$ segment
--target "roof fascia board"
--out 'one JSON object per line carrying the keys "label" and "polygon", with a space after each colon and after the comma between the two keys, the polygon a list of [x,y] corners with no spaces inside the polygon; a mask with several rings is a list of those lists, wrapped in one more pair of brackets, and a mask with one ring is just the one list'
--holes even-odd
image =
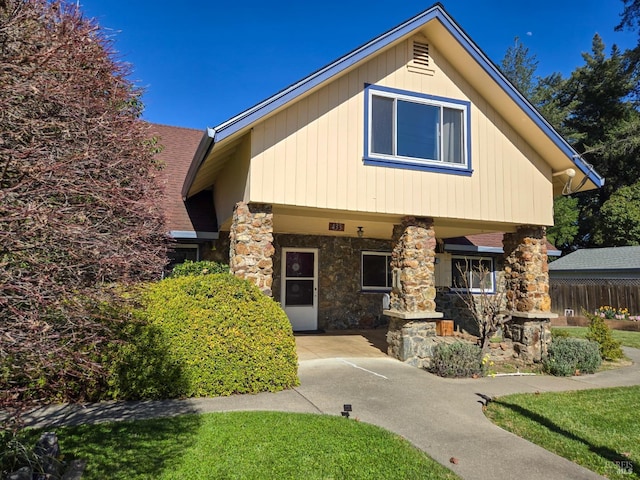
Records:
{"label": "roof fascia board", "polygon": [[169,232],[169,233],[172,238],[177,240],[180,239],[188,239],[211,240],[217,240],[219,237],[219,232],[190,231],[185,231],[173,230]]}
{"label": "roof fascia board", "polygon": [[466,252],[485,253],[500,254],[504,253],[503,248],[497,247],[480,246],[472,245],[445,244],[444,251],[455,252]]}
{"label": "roof fascia board", "polygon": [[215,133],[214,129],[208,128],[203,135],[197,148],[186,175],[181,192],[181,195],[184,201],[188,196],[189,191],[198,171],[210,152],[215,142]]}

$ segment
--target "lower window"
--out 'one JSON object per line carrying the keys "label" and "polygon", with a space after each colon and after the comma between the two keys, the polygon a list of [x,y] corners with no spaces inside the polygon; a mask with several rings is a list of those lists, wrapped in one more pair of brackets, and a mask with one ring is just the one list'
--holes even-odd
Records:
{"label": "lower window", "polygon": [[361,269],[361,288],[364,290],[371,290],[390,291],[392,279],[390,266],[391,254],[387,252],[362,252]]}
{"label": "lower window", "polygon": [[173,244],[168,252],[169,262],[166,270],[171,271],[175,265],[181,264],[188,260],[195,262],[199,260],[199,246],[196,244]]}
{"label": "lower window", "polygon": [[452,257],[452,287],[455,289],[469,291],[473,293],[495,293],[495,280],[494,263],[492,258],[472,257]]}

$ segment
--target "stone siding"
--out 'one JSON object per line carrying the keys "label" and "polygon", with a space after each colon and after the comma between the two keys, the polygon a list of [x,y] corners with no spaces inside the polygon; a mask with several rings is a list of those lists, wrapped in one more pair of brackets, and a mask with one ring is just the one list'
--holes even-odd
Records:
{"label": "stone siding", "polygon": [[546,243],[546,231],[545,227],[523,226],[518,228],[517,233],[508,233],[504,235],[504,264],[507,305],[507,309],[514,312],[550,312],[551,304],[549,288],[548,261]]}
{"label": "stone siding", "polygon": [[239,277],[249,280],[259,287],[266,295],[271,296],[272,292],[273,270],[273,264],[272,257],[274,253],[273,240],[273,217],[271,205],[261,204],[248,204],[240,202],[234,207],[233,219],[229,237],[230,241],[229,258],[230,272]]}
{"label": "stone siding", "polygon": [[436,309],[435,269],[434,265],[435,257],[436,239],[433,224],[433,219],[406,217],[401,225],[395,225],[393,235],[393,248],[391,265],[393,276],[395,280],[391,294],[390,310],[401,312],[423,312],[434,313]]}
{"label": "stone siding", "polygon": [[388,351],[388,355],[416,367],[423,368],[428,367],[433,353],[433,348],[438,342],[436,338],[436,321],[417,320],[407,321],[406,320],[392,317],[390,320],[389,329],[387,335]]}
{"label": "stone siding", "polygon": [[504,337],[512,342],[514,351],[519,358],[526,363],[539,362],[547,355],[549,346],[551,342],[551,335],[550,322],[548,319],[536,320],[526,319],[515,317],[504,325]]}
{"label": "stone siding", "polygon": [[274,244],[276,251],[274,256],[273,293],[275,300],[281,301],[281,268],[282,248],[318,248],[318,329],[328,329],[373,328],[387,324],[387,319],[382,314],[382,304],[384,292],[366,292],[361,290],[361,251],[370,251],[391,252],[391,242],[386,240],[329,236],[318,236],[287,234],[274,234]]}

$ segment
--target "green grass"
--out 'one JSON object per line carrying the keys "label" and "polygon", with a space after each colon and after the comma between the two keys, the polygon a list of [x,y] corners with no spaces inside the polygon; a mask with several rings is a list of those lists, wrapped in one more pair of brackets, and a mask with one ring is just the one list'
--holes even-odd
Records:
{"label": "green grass", "polygon": [[191,415],[142,421],[66,427],[57,431],[63,454],[67,457],[89,460],[82,480],[104,479],[360,479],[454,479],[458,477],[397,435],[372,425],[336,416],[266,412],[228,412],[202,415]]}
{"label": "green grass", "polygon": [[[623,346],[631,347],[640,349],[640,332],[627,331],[615,330],[611,330],[614,339],[620,341]],[[570,337],[585,338],[588,330],[588,327],[552,327],[552,334],[559,331],[566,332]]]}
{"label": "green grass", "polygon": [[490,402],[486,410],[486,415],[499,426],[544,448],[611,479],[623,480],[640,478],[640,386],[555,393],[508,395]]}

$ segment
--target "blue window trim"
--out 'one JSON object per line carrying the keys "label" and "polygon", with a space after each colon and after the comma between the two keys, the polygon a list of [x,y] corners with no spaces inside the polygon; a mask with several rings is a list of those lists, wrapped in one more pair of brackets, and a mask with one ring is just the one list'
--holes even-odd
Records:
{"label": "blue window trim", "polygon": [[[375,85],[365,84],[365,116],[364,125],[365,129],[364,136],[364,154],[363,161],[365,165],[433,172],[466,176],[471,176],[473,172],[471,154],[471,102],[432,95]],[[440,103],[446,103],[463,106],[466,112],[465,137],[466,159],[466,165],[462,167],[456,167],[450,164],[436,161],[420,160],[412,161],[411,159],[401,158],[377,157],[369,153],[369,119],[370,99],[372,91],[376,91],[428,100]]]}

